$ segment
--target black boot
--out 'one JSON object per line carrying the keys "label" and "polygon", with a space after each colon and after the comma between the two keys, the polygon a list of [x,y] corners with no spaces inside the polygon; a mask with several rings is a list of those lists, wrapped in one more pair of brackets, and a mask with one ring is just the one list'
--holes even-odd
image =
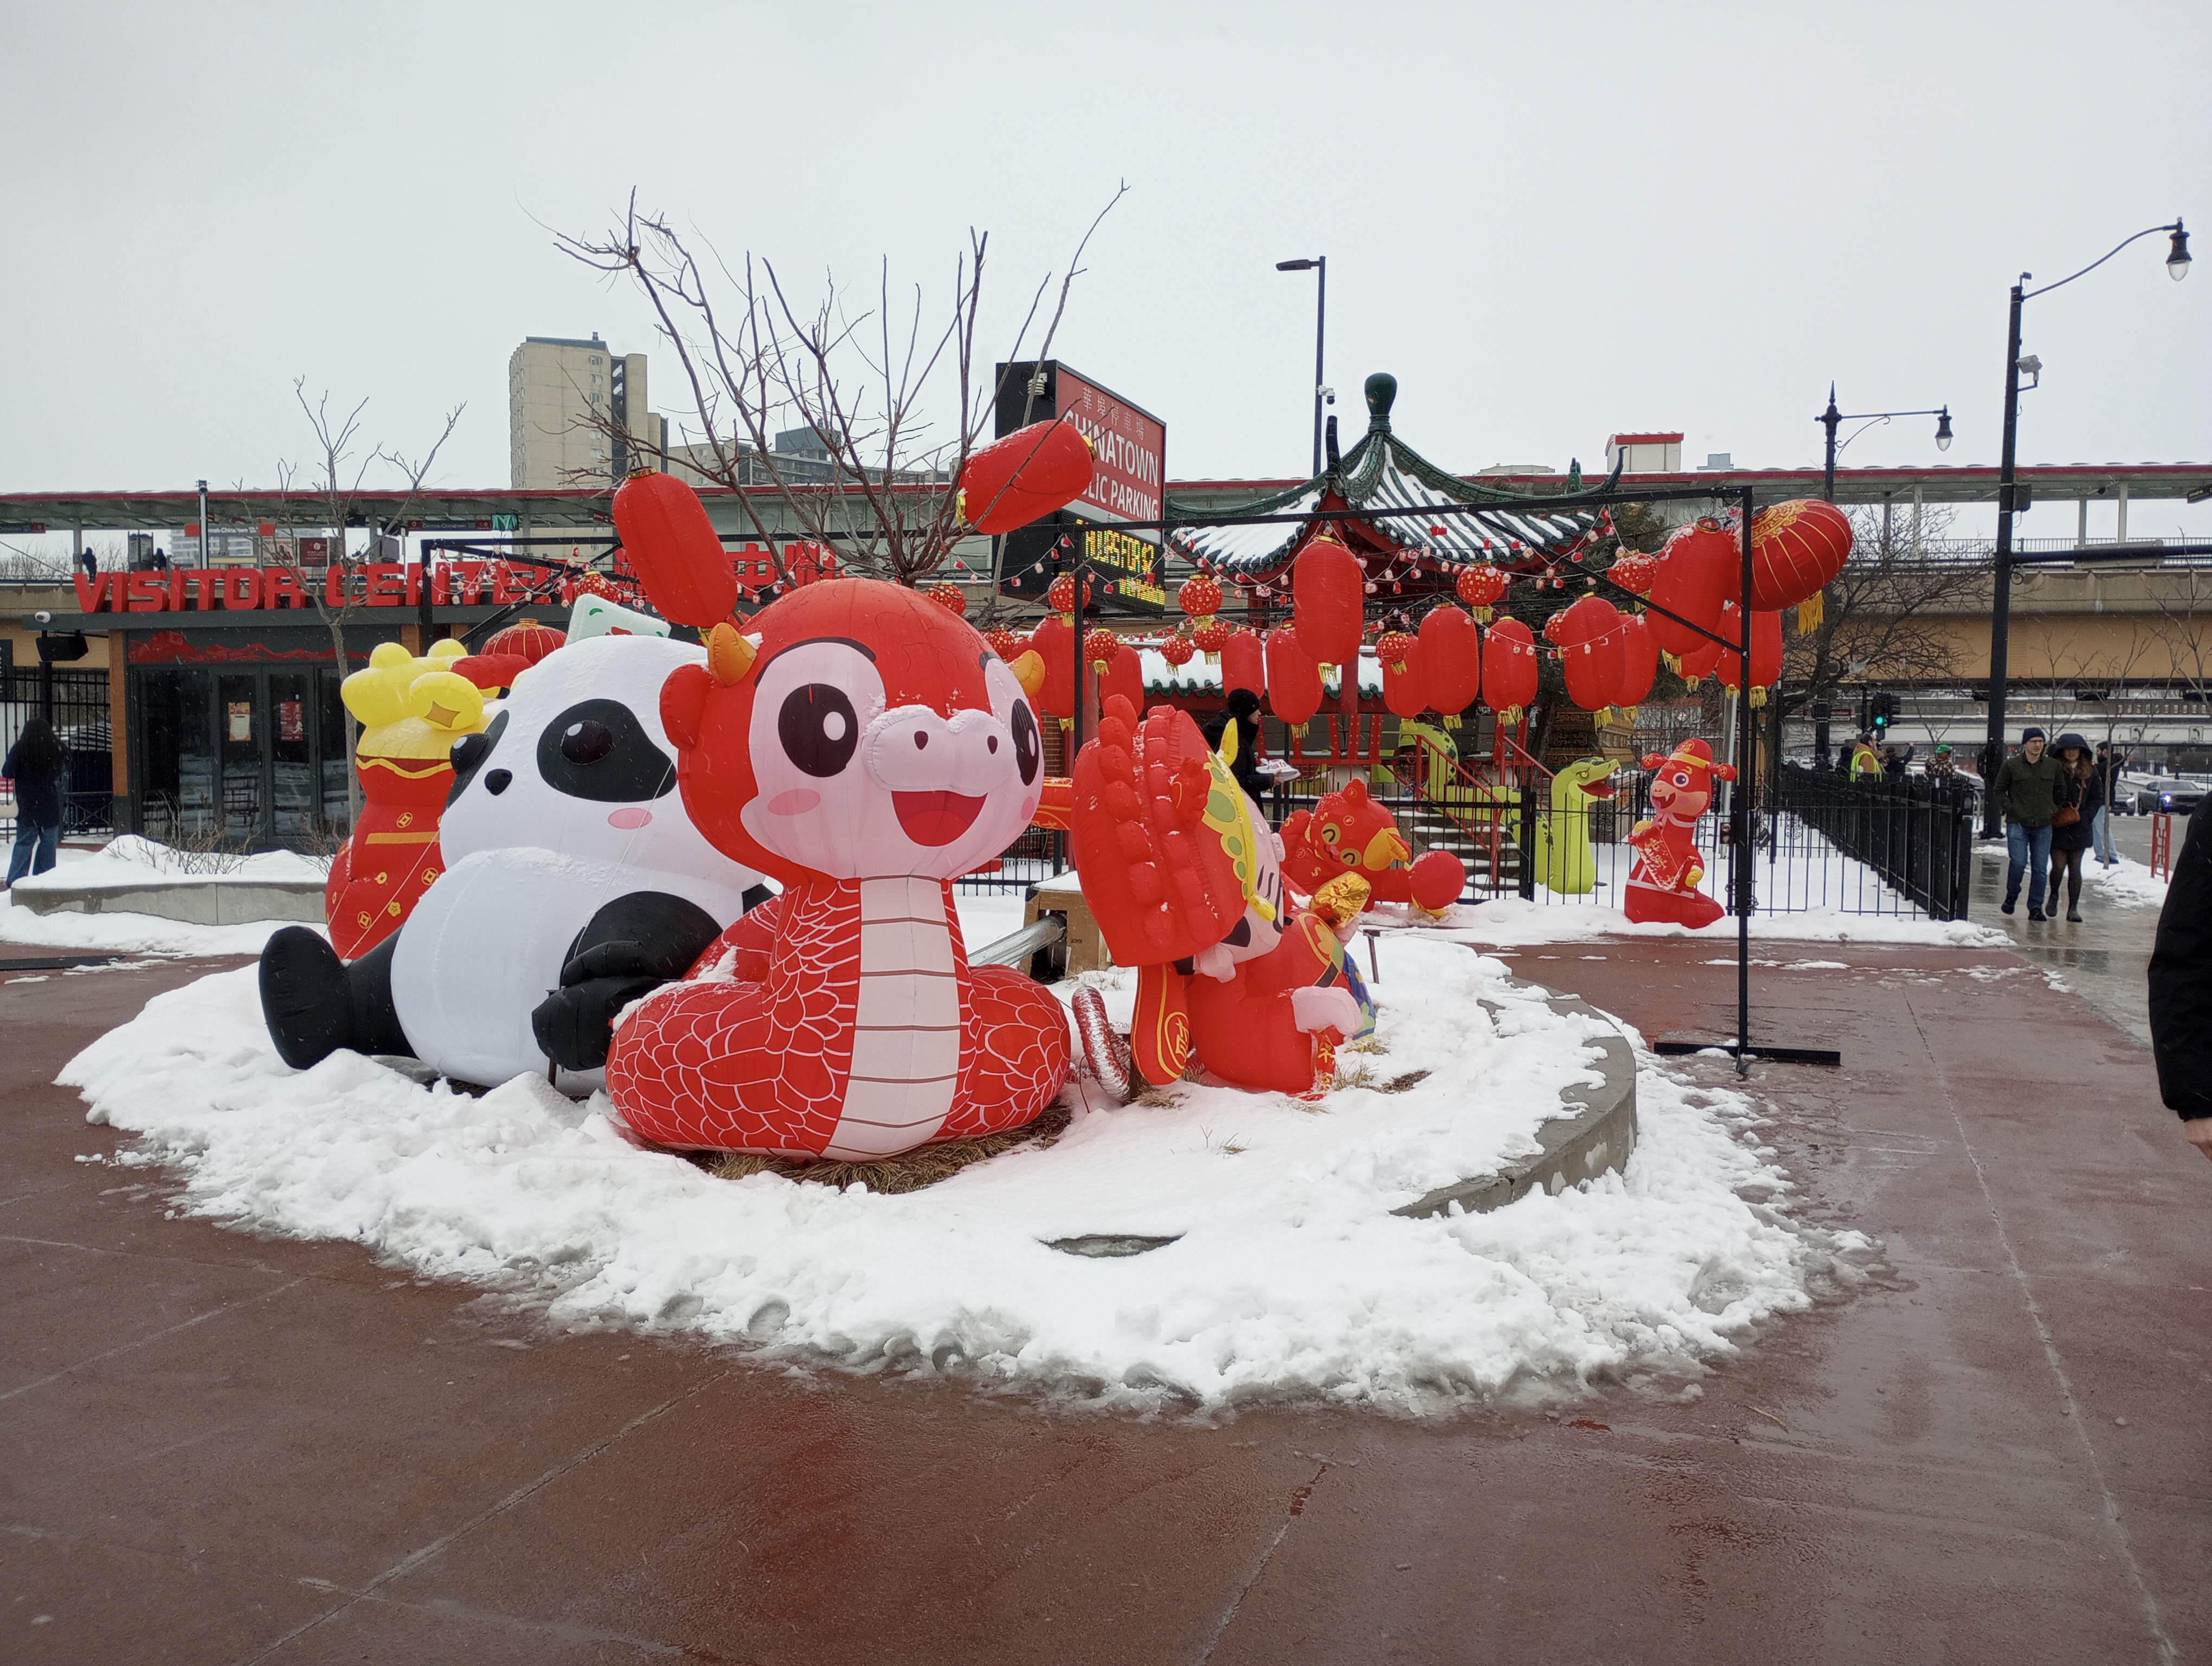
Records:
{"label": "black boot", "polygon": [[392,1007],[389,969],[397,942],[396,933],[351,964],[342,962],[325,939],[303,927],[288,927],[272,935],[264,951],[258,976],[264,1018],[280,1057],[294,1069],[307,1069],[340,1049],[349,1048],[365,1054],[414,1055]]}

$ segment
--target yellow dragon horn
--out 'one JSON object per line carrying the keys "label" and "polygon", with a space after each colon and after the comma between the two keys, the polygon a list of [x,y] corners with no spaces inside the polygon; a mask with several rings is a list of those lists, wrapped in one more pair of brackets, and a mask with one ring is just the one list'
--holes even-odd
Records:
{"label": "yellow dragon horn", "polygon": [[1239,739],[1239,727],[1233,718],[1224,726],[1222,741],[1218,750],[1218,755],[1224,764],[1233,766],[1238,756]]}

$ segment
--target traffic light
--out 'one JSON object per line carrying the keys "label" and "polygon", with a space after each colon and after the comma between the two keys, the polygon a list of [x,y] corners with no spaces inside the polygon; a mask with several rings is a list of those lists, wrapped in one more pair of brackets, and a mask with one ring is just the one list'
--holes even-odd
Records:
{"label": "traffic light", "polygon": [[1886,734],[1891,721],[1900,714],[1900,701],[1895,694],[1886,692],[1876,692],[1872,698],[1872,715],[1874,730],[1878,736]]}

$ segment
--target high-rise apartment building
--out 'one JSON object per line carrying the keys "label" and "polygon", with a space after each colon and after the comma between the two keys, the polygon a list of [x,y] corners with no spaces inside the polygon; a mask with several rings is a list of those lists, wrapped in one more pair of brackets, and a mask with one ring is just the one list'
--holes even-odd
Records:
{"label": "high-rise apartment building", "polygon": [[510,473],[515,489],[618,484],[633,465],[624,446],[601,425],[609,423],[656,447],[665,447],[665,422],[650,410],[647,356],[642,354],[615,355],[597,334],[587,339],[528,337],[511,355],[509,368]]}

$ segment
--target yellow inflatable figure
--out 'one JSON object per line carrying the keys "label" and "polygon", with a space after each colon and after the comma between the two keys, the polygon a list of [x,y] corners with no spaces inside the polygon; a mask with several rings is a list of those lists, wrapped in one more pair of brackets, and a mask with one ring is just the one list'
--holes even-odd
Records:
{"label": "yellow inflatable figure", "polygon": [[1609,780],[1615,765],[1601,757],[1579,760],[1559,770],[1551,781],[1550,807],[1538,818],[1534,857],[1536,879],[1540,884],[1561,895],[1587,894],[1595,888],[1595,868],[1589,835],[1589,808],[1594,800],[1611,798],[1613,790]]}
{"label": "yellow inflatable figure", "polygon": [[449,640],[434,643],[428,655],[417,658],[398,643],[382,643],[373,651],[368,667],[349,675],[340,687],[341,699],[362,726],[354,757],[365,801],[352,836],[335,857],[325,890],[325,912],[333,946],[344,959],[357,958],[398,928],[443,867],[437,844],[440,817],[454,775],[449,756],[456,741],[484,727],[484,694],[452,666],[468,652],[462,642]]}

